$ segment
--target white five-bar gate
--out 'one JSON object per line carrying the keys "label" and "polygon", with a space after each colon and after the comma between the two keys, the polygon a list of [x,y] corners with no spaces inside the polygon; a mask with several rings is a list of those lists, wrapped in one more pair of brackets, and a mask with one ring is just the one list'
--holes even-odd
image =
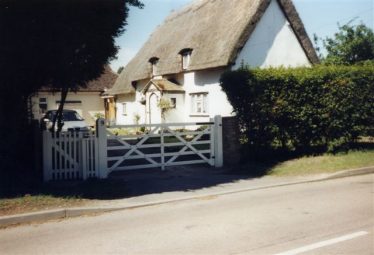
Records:
{"label": "white five-bar gate", "polygon": [[[43,152],[44,180],[86,179],[91,177],[106,178],[112,171],[131,170],[159,167],[163,170],[169,166],[196,164],[208,164],[219,168],[223,165],[222,142],[222,121],[220,116],[217,116],[209,122],[199,123],[173,123],[138,125],[129,125],[117,126],[108,130],[103,119],[98,119],[95,131],[85,132],[70,132],[55,134],[47,131],[43,132]],[[122,135],[121,130],[133,130]]]}

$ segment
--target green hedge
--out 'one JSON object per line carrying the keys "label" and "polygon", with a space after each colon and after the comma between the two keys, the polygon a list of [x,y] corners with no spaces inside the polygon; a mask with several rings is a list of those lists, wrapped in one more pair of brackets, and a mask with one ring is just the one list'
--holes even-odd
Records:
{"label": "green hedge", "polygon": [[373,136],[374,118],[374,64],[370,64],[359,66],[321,66],[297,68],[243,69],[235,71],[228,71],[221,76],[221,86],[239,119],[246,143],[251,150],[257,152],[266,151],[270,149],[280,149],[290,151],[303,151],[321,147],[326,150],[333,151],[346,146],[360,136]]}

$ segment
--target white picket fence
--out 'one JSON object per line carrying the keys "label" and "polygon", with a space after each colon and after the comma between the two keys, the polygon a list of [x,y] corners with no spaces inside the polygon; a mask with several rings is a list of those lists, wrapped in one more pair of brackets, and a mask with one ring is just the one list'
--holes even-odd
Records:
{"label": "white picket fence", "polygon": [[99,152],[97,140],[94,132],[88,132],[84,133],[75,131],[71,132],[56,133],[54,134],[45,130],[43,133],[43,157],[44,179],[45,181],[54,180],[79,179],[86,179],[90,177],[98,177],[98,154]]}
{"label": "white picket fence", "polygon": [[43,134],[44,181],[56,180],[85,179],[93,177],[102,178],[107,178],[110,172],[160,167],[163,170],[169,166],[205,163],[220,168],[223,164],[222,139],[222,121],[220,116],[217,116],[209,122],[201,123],[170,123],[143,125],[128,125],[116,126],[114,128],[138,130],[143,127],[147,132],[122,136],[108,131],[102,118],[97,121],[96,130],[84,133],[75,131],[56,134],[46,131]]}

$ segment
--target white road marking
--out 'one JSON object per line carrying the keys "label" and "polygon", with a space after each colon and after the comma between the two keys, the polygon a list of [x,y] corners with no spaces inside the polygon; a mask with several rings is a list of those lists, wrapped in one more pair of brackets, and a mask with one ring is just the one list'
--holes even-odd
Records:
{"label": "white road marking", "polygon": [[323,241],[309,245],[305,246],[295,249],[280,253],[274,255],[294,255],[309,251],[316,249],[334,244],[352,239],[365,235],[369,234],[368,232],[364,231],[359,231],[361,232],[357,232],[350,234],[346,235],[336,238]]}

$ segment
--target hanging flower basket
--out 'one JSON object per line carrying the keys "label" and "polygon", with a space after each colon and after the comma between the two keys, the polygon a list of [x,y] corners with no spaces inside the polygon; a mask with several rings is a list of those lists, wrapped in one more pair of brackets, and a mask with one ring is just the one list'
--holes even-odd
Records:
{"label": "hanging flower basket", "polygon": [[147,104],[146,103],[146,98],[144,96],[140,98],[139,102],[143,105]]}

